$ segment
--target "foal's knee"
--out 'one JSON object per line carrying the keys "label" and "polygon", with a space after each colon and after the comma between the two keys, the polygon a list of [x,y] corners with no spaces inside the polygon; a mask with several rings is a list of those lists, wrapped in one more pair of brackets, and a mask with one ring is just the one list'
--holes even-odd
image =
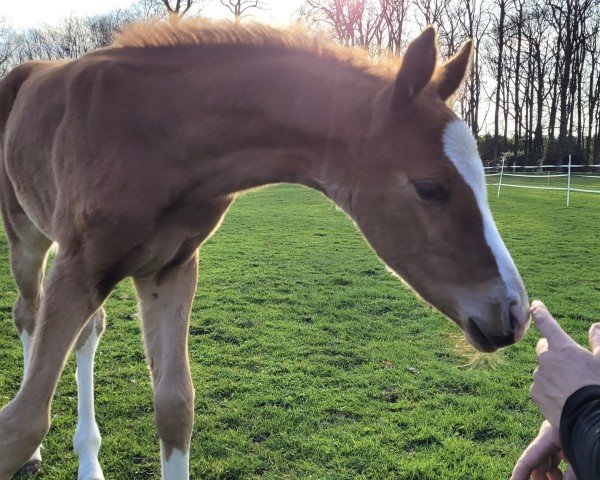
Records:
{"label": "foal's knee", "polygon": [[191,382],[177,384],[167,381],[158,383],[160,384],[155,388],[154,399],[155,421],[158,434],[167,455],[174,449],[184,452],[188,451],[193,426],[194,414],[194,392]]}

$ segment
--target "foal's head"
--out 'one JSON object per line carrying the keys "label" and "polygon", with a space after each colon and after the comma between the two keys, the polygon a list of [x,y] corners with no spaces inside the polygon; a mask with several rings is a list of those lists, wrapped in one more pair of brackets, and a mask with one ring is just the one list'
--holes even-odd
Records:
{"label": "foal's head", "polygon": [[476,349],[489,352],[513,343],[522,337],[528,322],[528,298],[519,274],[498,232],[489,210],[483,169],[475,140],[466,124],[455,116],[446,102],[459,88],[469,64],[473,44],[469,41],[457,55],[441,66],[436,66],[437,49],[435,31],[430,27],[409,46],[396,80],[375,101],[366,138],[356,142],[353,160],[344,162],[343,173],[345,187],[341,188],[341,205],[353,218],[381,258],[426,300],[456,322]]}

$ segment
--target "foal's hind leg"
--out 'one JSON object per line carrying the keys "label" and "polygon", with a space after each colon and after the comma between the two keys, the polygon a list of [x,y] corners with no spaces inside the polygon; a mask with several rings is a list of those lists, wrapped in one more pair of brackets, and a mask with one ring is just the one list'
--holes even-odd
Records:
{"label": "foal's hind leg", "polygon": [[[5,228],[10,244],[10,256],[12,271],[19,294],[13,306],[13,320],[18,334],[23,344],[24,370],[23,378],[27,374],[32,337],[34,333],[35,322],[42,296],[42,283],[47,255],[51,243],[27,218],[23,212],[5,219]],[[39,445],[33,455],[21,469],[20,473],[36,473],[39,469],[41,462],[41,454]]]}
{"label": "foal's hind leg", "polygon": [[94,359],[97,346],[105,327],[105,312],[101,306],[92,316],[79,336],[75,348],[77,369],[76,374],[78,389],[78,421],[75,435],[73,441],[74,449],[79,458],[78,480],[103,480],[104,478],[98,459],[101,440],[100,432],[95,419],[94,398]]}
{"label": "foal's hind leg", "polygon": [[195,255],[190,260],[167,273],[162,278],[156,275],[142,279],[134,279],[141,306],[145,342],[148,360],[151,369],[154,389],[154,399],[155,421],[161,445],[162,473],[163,480],[187,480],[189,476],[189,450],[193,424],[194,408],[194,391],[189,366],[187,343],[189,316],[197,279],[197,259]]}
{"label": "foal's hind leg", "polygon": [[[12,271],[19,293],[18,297],[13,307],[13,317],[16,329],[23,343],[24,367],[24,378],[27,372],[32,338],[35,327],[35,322],[43,292],[42,284],[47,255],[51,242],[31,222],[22,211],[15,214],[14,207],[12,211],[4,211],[5,227],[9,241]],[[79,480],[100,480],[104,479],[98,460],[98,454],[100,443],[100,435],[95,419],[93,389],[93,366],[95,351],[104,328],[104,311],[101,307],[90,319],[80,336],[76,345],[78,396],[78,423],[73,445],[79,457]],[[18,472],[32,474],[38,472],[41,462],[41,454],[39,446],[30,459]]]}
{"label": "foal's hind leg", "polygon": [[71,252],[59,251],[45,286],[45,294],[40,307],[31,352],[28,371],[21,388],[14,399],[0,411],[0,480],[9,480],[17,470],[35,451],[48,431],[50,420],[50,406],[59,376],[64,366],[67,356],[88,319],[100,306],[109,292],[96,289],[99,279],[86,277],[86,264],[81,256],[81,248]]}

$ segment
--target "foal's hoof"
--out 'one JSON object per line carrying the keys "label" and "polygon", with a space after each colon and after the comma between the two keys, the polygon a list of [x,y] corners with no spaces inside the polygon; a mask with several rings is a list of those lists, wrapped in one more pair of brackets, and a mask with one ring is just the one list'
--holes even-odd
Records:
{"label": "foal's hoof", "polygon": [[29,461],[19,469],[15,475],[14,474],[13,480],[17,480],[29,476],[36,475],[39,471],[41,467],[41,461],[37,459],[34,459]]}

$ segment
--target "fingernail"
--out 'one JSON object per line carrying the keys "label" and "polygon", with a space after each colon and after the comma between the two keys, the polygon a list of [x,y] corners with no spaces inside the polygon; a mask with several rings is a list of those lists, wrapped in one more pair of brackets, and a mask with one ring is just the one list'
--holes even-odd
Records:
{"label": "fingernail", "polygon": [[544,313],[547,310],[545,305],[540,301],[534,301],[532,305],[531,312],[531,313],[534,317]]}

